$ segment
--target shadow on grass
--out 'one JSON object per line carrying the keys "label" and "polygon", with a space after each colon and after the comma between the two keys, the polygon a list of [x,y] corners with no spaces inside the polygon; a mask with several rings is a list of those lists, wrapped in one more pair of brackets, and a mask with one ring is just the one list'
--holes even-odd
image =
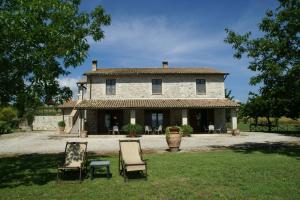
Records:
{"label": "shadow on grass", "polygon": [[284,155],[292,157],[295,157],[296,159],[300,159],[300,145],[295,143],[278,142],[268,143],[252,143],[248,142],[250,143],[246,143],[234,145],[228,147],[236,152],[248,154],[256,152],[259,152],[267,154],[277,154]]}
{"label": "shadow on grass", "polygon": [[[58,163],[62,163],[64,159],[64,154],[33,154],[10,156],[4,157],[0,157],[0,188],[4,188],[7,187],[12,188],[20,186],[44,185],[52,181],[56,181],[57,167]],[[93,153],[89,153],[88,156],[89,162],[88,160],[87,167],[89,164],[90,160],[97,159],[105,159],[111,156],[100,156]],[[69,174],[73,176],[67,177],[76,181],[78,178],[78,172],[77,175]]]}
{"label": "shadow on grass", "polygon": [[28,155],[21,155],[9,157],[0,157],[0,188],[7,187],[15,187],[23,185],[27,186],[32,185],[43,185],[47,183],[56,179],[56,171],[57,163],[63,159],[63,154],[30,154]]}

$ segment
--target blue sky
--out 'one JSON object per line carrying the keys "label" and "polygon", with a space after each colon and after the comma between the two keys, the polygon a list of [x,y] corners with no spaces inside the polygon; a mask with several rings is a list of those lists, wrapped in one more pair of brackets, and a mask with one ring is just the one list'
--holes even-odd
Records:
{"label": "blue sky", "polygon": [[244,33],[248,31],[252,31],[253,35],[259,35],[257,25],[261,20],[267,9],[273,9],[278,6],[278,2],[274,0],[103,0],[99,1],[93,0],[84,0],[81,4],[81,9],[89,11],[99,4],[103,6],[107,13],[111,15],[112,20],[110,26],[104,28],[105,34],[105,39],[100,42],[95,42],[89,39],[90,48],[87,59],[81,66],[71,70],[71,75],[60,79],[62,85],[69,85],[74,91],[76,84],[76,80],[80,78],[83,72],[91,69],[91,61],[97,58],[99,67],[142,67],[161,66],[161,61],[165,59],[169,61],[169,66],[190,67],[199,66],[212,67],[230,73],[225,82],[225,87],[231,89],[235,98],[241,101],[246,101],[249,91],[254,91],[258,88],[249,85],[249,78],[254,74],[247,69],[248,64],[247,59],[237,60],[233,58],[233,51],[230,45],[225,44],[223,41],[226,36],[224,29],[227,27],[239,33]]}

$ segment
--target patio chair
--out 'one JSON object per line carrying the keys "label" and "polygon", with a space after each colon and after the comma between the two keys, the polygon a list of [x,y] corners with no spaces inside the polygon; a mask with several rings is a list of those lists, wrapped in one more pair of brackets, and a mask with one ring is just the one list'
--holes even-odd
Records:
{"label": "patio chair", "polygon": [[80,182],[82,180],[82,176],[83,170],[86,170],[86,162],[87,146],[87,142],[67,142],[65,148],[64,158],[64,162],[62,165],[58,165],[57,172],[57,181],[59,181],[61,173],[65,173],[67,171],[79,171],[79,180]]}
{"label": "patio chair", "polygon": [[112,133],[113,134],[118,133],[116,134],[120,134],[119,131],[119,127],[117,126],[113,126]]}
{"label": "patio chair", "polygon": [[215,129],[216,133],[221,133],[222,132],[222,128],[220,127],[221,128],[217,128]]}
{"label": "patio chair", "polygon": [[119,152],[119,171],[120,173],[124,178],[125,183],[128,179],[128,173],[136,171],[141,172],[147,180],[147,164],[145,160],[143,160],[142,155],[142,151],[141,147],[140,142],[139,140],[119,140],[120,151]]}
{"label": "patio chair", "polygon": [[151,126],[150,128],[147,124],[145,127],[145,135],[147,133],[148,134],[152,133],[152,131]]}
{"label": "patio chair", "polygon": [[204,127],[204,131],[208,133],[209,131],[209,130],[205,125]]}
{"label": "patio chair", "polygon": [[214,125],[209,125],[208,127],[209,131],[207,132],[211,133],[214,133],[215,130]]}
{"label": "patio chair", "polygon": [[155,130],[155,135],[156,133],[159,134],[161,133],[162,135],[162,125],[158,125],[160,126],[156,129]]}

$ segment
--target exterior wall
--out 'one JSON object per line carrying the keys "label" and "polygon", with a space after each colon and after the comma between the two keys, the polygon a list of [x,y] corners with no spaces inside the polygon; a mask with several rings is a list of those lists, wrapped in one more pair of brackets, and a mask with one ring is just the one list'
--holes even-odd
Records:
{"label": "exterior wall", "polygon": [[98,116],[97,112],[99,111],[96,110],[87,110],[87,129],[88,133],[97,133],[98,129],[98,121],[97,123],[98,119],[97,116]]}
{"label": "exterior wall", "polygon": [[[58,130],[58,122],[63,120],[63,116],[61,115],[57,116],[36,116],[34,117],[33,126],[33,130]],[[67,122],[66,123],[67,125]]]}
{"label": "exterior wall", "polygon": [[169,125],[181,125],[182,117],[182,110],[180,109],[173,109],[171,110],[170,111],[170,122],[171,124]]}
{"label": "exterior wall", "polygon": [[226,128],[226,122],[225,113],[225,109],[214,109],[214,123],[215,129],[217,129],[221,128],[222,130],[222,132],[226,132],[227,131]]}
{"label": "exterior wall", "polygon": [[144,123],[144,110],[136,110],[136,123],[142,125],[143,127]]}
{"label": "exterior wall", "polygon": [[[174,98],[225,98],[224,89],[224,82],[223,75],[188,75],[172,76],[170,75],[160,76],[138,76],[116,77],[111,77],[89,76],[88,78],[87,91],[84,96],[85,99],[94,99],[134,99],[145,98],[149,99]],[[106,95],[106,87],[105,83],[107,78],[116,78],[116,95]],[[152,95],[152,79],[162,79],[162,95]],[[206,79],[206,95],[196,95],[196,79]]]}

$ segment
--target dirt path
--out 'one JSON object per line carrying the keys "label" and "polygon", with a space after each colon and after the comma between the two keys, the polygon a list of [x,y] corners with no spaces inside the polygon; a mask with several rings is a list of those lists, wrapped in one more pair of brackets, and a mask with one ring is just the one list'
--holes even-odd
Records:
{"label": "dirt path", "polygon": [[[41,153],[54,153],[63,152],[66,141],[88,141],[88,151],[91,151],[99,153],[117,152],[119,148],[118,143],[118,139],[125,139],[125,136],[105,135],[91,136],[87,138],[81,138],[59,137],[57,132],[42,131],[15,133],[0,136],[0,155],[9,154],[18,154]],[[208,149],[218,147],[225,147],[250,143],[266,143],[283,142],[300,143],[300,138],[271,133],[262,133],[244,132],[239,136],[232,136],[228,134],[214,134],[192,135],[192,137],[183,138],[181,145],[181,149],[184,151],[190,151],[202,149]],[[164,135],[146,135],[139,138],[143,149],[151,151],[165,151],[167,147]]]}

